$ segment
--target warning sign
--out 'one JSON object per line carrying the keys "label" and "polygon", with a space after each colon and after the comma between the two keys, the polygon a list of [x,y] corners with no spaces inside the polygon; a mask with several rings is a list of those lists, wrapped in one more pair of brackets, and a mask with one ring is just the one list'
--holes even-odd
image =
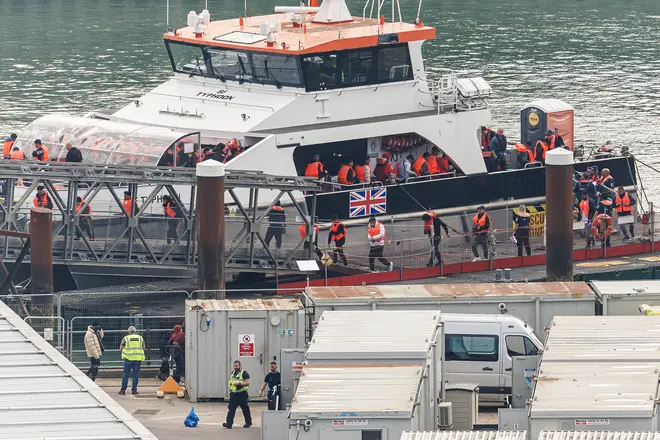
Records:
{"label": "warning sign", "polygon": [[[544,235],[544,226],[546,211],[546,205],[545,204],[541,205],[526,205],[526,209],[530,215],[530,221],[529,225],[530,231],[530,236],[535,237],[539,237]],[[513,212],[516,216],[519,208],[513,208]]]}
{"label": "warning sign", "polygon": [[342,419],[340,420],[333,420],[332,423],[333,426],[364,426],[368,425],[368,419]]}
{"label": "warning sign", "polygon": [[574,421],[575,425],[609,425],[610,423],[610,419],[575,419]]}
{"label": "warning sign", "polygon": [[239,338],[238,345],[239,346],[238,355],[240,357],[255,357],[255,334],[239,334]]}

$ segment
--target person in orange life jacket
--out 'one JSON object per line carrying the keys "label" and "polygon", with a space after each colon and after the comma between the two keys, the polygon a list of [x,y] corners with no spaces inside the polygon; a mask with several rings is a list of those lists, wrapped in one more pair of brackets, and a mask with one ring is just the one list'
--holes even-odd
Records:
{"label": "person in orange life jacket", "polygon": [[473,234],[474,236],[472,244],[472,251],[475,257],[473,261],[477,261],[481,260],[478,251],[478,246],[482,246],[484,255],[483,259],[488,260],[488,248],[487,244],[488,234],[491,226],[489,217],[485,210],[485,207],[482,205],[477,208],[477,214],[473,218]]}
{"label": "person in orange life jacket", "polygon": [[526,164],[534,162],[534,154],[531,150],[531,141],[527,141],[526,144],[519,143],[515,143],[514,146],[518,152],[517,155],[517,163],[519,169],[524,169]]}
{"label": "person in orange life jacket", "polygon": [[[592,225],[596,218],[597,217],[602,214],[607,216],[611,218],[614,206],[613,202],[608,195],[603,193],[598,204],[597,205],[596,210],[592,219]],[[607,247],[611,247],[610,237],[604,237],[604,241],[603,245]]]}
{"label": "person in orange life jacket", "polygon": [[47,146],[43,145],[41,139],[37,139],[34,141],[35,149],[32,154],[33,158],[38,161],[48,162],[49,158],[49,152]]}
{"label": "person in orange life jacket", "polygon": [[316,180],[320,180],[324,178],[328,174],[325,169],[323,164],[320,160],[319,154],[315,153],[311,161],[307,165],[305,171],[304,176],[308,177],[312,177]]}
{"label": "person in orange life jacket", "polygon": [[482,126],[481,129],[481,139],[480,144],[483,152],[484,151],[488,151],[490,147],[492,139],[493,138],[494,134],[491,129],[484,126]]}
{"label": "person in orange life jacket", "polygon": [[434,265],[434,257],[437,258],[437,265],[440,266],[442,262],[442,257],[439,248],[441,242],[442,232],[441,230],[443,227],[448,238],[449,234],[448,226],[439,218],[436,215],[434,211],[428,211],[427,213],[423,214],[422,219],[424,223],[424,231],[425,235],[428,235],[431,240],[433,248],[433,251],[427,264],[428,268]]}
{"label": "person in orange life jacket", "polygon": [[439,173],[449,173],[451,165],[447,156],[443,151],[439,151],[437,157],[437,162],[439,170]]}
{"label": "person in orange life jacket", "polygon": [[413,172],[419,177],[429,175],[429,169],[427,160],[430,155],[427,151],[421,155],[413,162],[412,167]]}
{"label": "person in orange life jacket", "polygon": [[552,130],[547,130],[546,134],[544,138],[544,142],[548,145],[548,151],[552,150],[556,148],[556,139]]}
{"label": "person in orange life jacket", "polygon": [[170,244],[178,238],[177,229],[179,221],[178,219],[182,217],[181,211],[179,207],[174,200],[170,195],[164,195],[163,198],[163,204],[162,204],[165,214],[168,219],[168,228],[166,238],[167,236],[167,243]]}
{"label": "person in orange life jacket", "polygon": [[581,197],[582,193],[586,193],[590,199],[595,201],[597,197],[596,187],[593,181],[590,177],[588,173],[584,172],[581,176],[578,182],[575,183],[574,189],[574,193]]}
{"label": "person in orange life jacket", "polygon": [[397,168],[398,164],[395,162],[390,162],[391,157],[390,153],[384,153],[382,156],[386,163],[386,165],[389,169],[389,175],[388,173],[389,182],[387,183],[394,183],[397,172]]}
{"label": "person in orange life jacket", "polygon": [[581,237],[586,237],[586,248],[590,249],[594,241],[591,232],[591,220],[595,211],[596,213],[596,205],[593,199],[592,200],[586,192],[581,192],[581,199],[578,204],[577,213],[578,221],[584,223],[584,229],[580,233]]}
{"label": "person in orange life jacket", "polygon": [[23,151],[17,146],[14,146],[10,154],[10,160],[23,160],[25,159],[25,155]]}
{"label": "person in orange life jacket", "polygon": [[388,271],[393,271],[393,263],[383,257],[384,247],[386,235],[385,228],[383,224],[377,221],[375,217],[371,216],[369,220],[368,232],[367,237],[370,243],[369,262],[370,270],[375,272],[375,261],[376,259],[384,265],[388,267]]}
{"label": "person in orange life jacket", "polygon": [[506,154],[507,144],[507,140],[504,135],[504,131],[501,128],[497,130],[497,134],[493,137],[491,141],[490,150],[494,152],[496,156],[497,170],[502,171],[506,171],[507,167]]}
{"label": "person in orange life jacket", "polygon": [[371,170],[369,165],[370,161],[368,157],[363,160],[362,165],[357,165],[355,168],[356,178],[359,183],[369,183],[371,180]]}
{"label": "person in orange life jacket", "polygon": [[526,209],[525,205],[521,204],[518,209],[517,213],[514,213],[514,236],[516,240],[518,251],[518,256],[523,257],[523,246],[524,246],[527,256],[531,256],[531,249],[529,241],[529,232],[530,216]]}
{"label": "person in orange life jacket", "polygon": [[343,251],[343,247],[345,243],[347,233],[345,225],[339,220],[337,214],[332,214],[332,222],[328,236],[328,246],[334,241],[334,247],[332,253],[333,264],[338,262],[338,254],[342,259],[344,266],[348,265],[346,256]]}
{"label": "person in orange life jacket", "polygon": [[429,174],[439,174],[440,172],[439,166],[438,163],[438,151],[437,147],[433,147],[431,153],[428,158],[426,158],[429,169]]}
{"label": "person in orange life jacket", "polygon": [[356,183],[355,173],[352,167],[354,162],[350,159],[345,159],[343,164],[340,168],[338,174],[338,183],[345,185],[352,185]]}
{"label": "person in orange life jacket", "polygon": [[570,149],[569,147],[565,145],[563,138],[559,133],[559,129],[558,128],[554,128],[554,132],[553,132],[555,139],[555,148],[562,148]]}
{"label": "person in orange life jacket", "polygon": [[224,163],[228,162],[237,156],[241,153],[242,148],[237,138],[234,138],[226,144],[223,153],[225,155],[225,159]]}
{"label": "person in orange life jacket", "polygon": [[53,205],[46,191],[44,186],[38,184],[36,194],[34,200],[33,198],[33,203],[35,207],[40,207],[49,209],[53,209]]}
{"label": "person in orange life jacket", "polygon": [[[604,168],[601,172],[600,184],[612,190],[616,187],[614,178],[611,176],[610,171],[608,168]],[[612,194],[614,193],[610,193],[610,195]]]}
{"label": "person in orange life jacket", "polygon": [[76,239],[81,239],[81,232],[86,234],[88,238],[93,240],[94,236],[92,228],[91,215],[91,208],[88,203],[83,209],[85,202],[79,195],[76,199],[76,204],[75,213],[80,215],[79,225],[80,231],[76,230]]}
{"label": "person in orange life jacket", "polygon": [[389,184],[390,177],[391,173],[390,167],[385,158],[376,158],[377,163],[373,172],[374,176],[374,180],[378,181],[385,185]]}
{"label": "person in orange life jacket", "polygon": [[265,240],[266,245],[268,248],[274,236],[276,243],[276,248],[281,250],[282,242],[282,236],[286,231],[286,215],[284,210],[281,206],[279,199],[272,208],[268,216],[269,225],[267,229]]}
{"label": "person in orange life jacket", "polygon": [[[624,217],[628,217],[633,215],[633,207],[636,203],[636,200],[625,191],[623,187],[619,187],[617,190],[617,194],[614,203],[617,214],[619,218]],[[628,226],[630,234],[630,237],[634,237],[634,223],[629,223],[628,225],[624,224],[620,224],[619,227],[624,237],[624,241],[629,240],[628,232],[625,227]]]}
{"label": "person in orange life jacket", "polygon": [[547,153],[548,149],[548,145],[544,142],[539,140],[536,144],[534,150],[534,157],[535,161],[540,162],[544,165],[545,165],[545,160]]}
{"label": "person in orange life jacket", "polygon": [[[319,228],[317,224],[315,224],[314,229],[312,233],[312,237],[313,249],[318,258],[322,260],[323,254],[318,247],[318,242]],[[298,228],[300,235],[301,240],[305,240],[303,247],[305,250],[309,249],[310,243],[308,237],[307,223],[302,223]]]}
{"label": "person in orange life jacket", "polygon": [[491,145],[494,134],[491,129],[483,126],[481,128],[481,143],[480,143],[485,166],[486,166],[487,172],[491,172],[494,171],[496,158],[494,151],[491,150]]}
{"label": "person in orange life jacket", "polygon": [[3,145],[3,157],[8,158],[9,158],[14,144],[18,136],[14,133],[12,133],[9,138],[6,139]]}
{"label": "person in orange life jacket", "polygon": [[[121,215],[126,215],[131,216],[133,212],[133,200],[132,195],[130,191],[125,191],[124,194],[124,198],[122,202],[122,205],[126,213]],[[135,214],[139,213],[139,208],[136,200],[135,202]]]}

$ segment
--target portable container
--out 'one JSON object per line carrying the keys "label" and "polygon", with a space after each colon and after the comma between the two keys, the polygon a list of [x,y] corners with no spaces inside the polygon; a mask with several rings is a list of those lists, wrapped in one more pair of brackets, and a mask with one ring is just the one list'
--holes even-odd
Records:
{"label": "portable container", "polygon": [[658,390],[660,355],[660,317],[622,316],[567,317],[555,317],[551,326],[534,385],[529,414],[531,438],[537,438],[541,431],[658,431]]}
{"label": "portable container", "polygon": [[436,404],[435,400],[423,399],[420,392],[424,373],[424,364],[396,364],[394,360],[390,365],[359,364],[349,365],[305,365],[289,414],[289,440],[387,440],[398,439],[405,430],[436,430],[437,419],[426,416],[432,412],[429,407]]}
{"label": "portable container", "polygon": [[538,140],[543,140],[548,130],[558,129],[566,145],[574,147],[574,111],[573,107],[562,101],[557,99],[541,99],[529,103],[520,111],[521,123],[521,143],[531,142],[533,148]]}
{"label": "portable container", "polygon": [[439,309],[446,313],[481,314],[502,314],[507,313],[518,317],[531,325],[536,331],[537,336],[544,342],[544,328],[548,326],[554,316],[564,315],[577,316],[595,316],[596,302],[595,295],[586,283],[569,283],[448,284],[339,287],[313,287],[308,289],[306,302],[317,320],[325,310],[418,310]]}
{"label": "portable container", "polygon": [[660,306],[660,280],[635,280],[633,281],[591,281],[590,283],[602,308],[601,315],[640,315],[638,305],[645,304],[652,306]]}
{"label": "portable container", "polygon": [[444,431],[422,432],[413,432],[407,431],[402,434],[400,440],[527,440],[527,435],[526,431],[460,431]]}
{"label": "portable container", "polygon": [[[431,401],[442,400],[443,392],[443,337],[440,311],[378,311],[325,311],[319,321],[306,352],[305,359],[307,365],[392,364],[392,363],[422,365],[425,372],[420,391],[423,399]],[[436,418],[437,414],[434,405],[427,408],[431,412],[425,417]]]}
{"label": "portable container", "polygon": [[269,299],[217,300],[186,300],[186,315],[185,320],[186,342],[185,363],[186,385],[191,401],[228,398],[228,382],[234,360],[240,360],[242,367],[253,377],[248,391],[250,396],[256,396],[266,374],[271,361],[279,361],[280,350],[288,348],[303,348],[305,340],[305,316],[302,304],[298,299],[282,298]]}

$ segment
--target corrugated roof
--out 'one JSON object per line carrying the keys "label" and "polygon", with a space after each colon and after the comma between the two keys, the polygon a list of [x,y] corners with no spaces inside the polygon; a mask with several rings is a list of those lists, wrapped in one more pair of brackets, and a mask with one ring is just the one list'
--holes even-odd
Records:
{"label": "corrugated roof", "polygon": [[527,435],[526,431],[436,431],[432,432],[424,431],[404,431],[401,436],[400,440],[526,440]]}
{"label": "corrugated roof", "polygon": [[309,365],[304,367],[291,407],[291,418],[295,419],[317,414],[322,417],[355,417],[378,416],[392,418],[410,418],[418,399],[417,392],[424,368],[420,365],[367,365],[317,366]]}
{"label": "corrugated roof", "polygon": [[660,440],[660,433],[656,432],[636,432],[614,431],[541,431],[537,440]]}
{"label": "corrugated roof", "polygon": [[598,316],[580,317],[556,316],[553,320],[543,355],[543,361],[611,361],[656,361],[660,366],[660,317],[646,316]]}
{"label": "corrugated roof", "polygon": [[4,440],[33,439],[61,439],[74,440],[107,439],[133,439],[158,440],[154,436],[83,373],[40,336],[8,307],[0,301],[0,437]]}
{"label": "corrugated roof", "polygon": [[290,298],[271,298],[267,299],[242,299],[232,300],[228,299],[222,300],[186,300],[187,307],[192,308],[196,306],[202,307],[208,311],[219,311],[266,310],[298,310],[303,308],[302,304],[298,299]]}
{"label": "corrugated roof", "polygon": [[437,329],[440,324],[440,311],[390,311],[376,310],[374,311],[327,311],[323,313],[315,330],[306,353],[306,360],[376,359],[425,359],[431,346],[437,337]]}
{"label": "corrugated roof", "polygon": [[629,281],[592,281],[591,284],[598,295],[617,296],[630,296],[647,295],[660,294],[660,280],[631,280]]}
{"label": "corrugated roof", "polygon": [[442,284],[391,286],[384,285],[378,286],[330,287],[310,287],[308,295],[312,300],[321,302],[325,300],[361,300],[370,299],[382,301],[393,300],[399,301],[438,300],[450,300],[455,298],[476,297],[498,297],[548,295],[568,295],[574,297],[591,297],[595,295],[586,283],[576,282],[556,282],[552,283],[533,283],[453,284]]}

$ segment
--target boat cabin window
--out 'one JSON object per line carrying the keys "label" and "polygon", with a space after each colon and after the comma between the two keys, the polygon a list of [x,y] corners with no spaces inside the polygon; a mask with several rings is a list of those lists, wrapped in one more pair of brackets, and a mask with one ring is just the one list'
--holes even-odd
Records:
{"label": "boat cabin window", "polygon": [[240,82],[253,80],[253,74],[248,55],[246,52],[217,49],[208,49],[207,51],[212,70],[216,78],[223,80],[236,80]]}
{"label": "boat cabin window", "polygon": [[173,70],[176,72],[186,73],[196,75],[206,76],[208,74],[203,51],[201,47],[193,45],[167,42],[167,46]]}
{"label": "boat cabin window", "polygon": [[368,48],[303,56],[302,62],[306,91],[315,91],[408,80],[413,79],[413,73],[407,44],[400,44],[396,45],[384,45]]}
{"label": "boat cabin window", "polygon": [[302,77],[297,56],[265,53],[252,53],[251,55],[254,72],[257,80],[265,83],[298,87],[302,87]]}

